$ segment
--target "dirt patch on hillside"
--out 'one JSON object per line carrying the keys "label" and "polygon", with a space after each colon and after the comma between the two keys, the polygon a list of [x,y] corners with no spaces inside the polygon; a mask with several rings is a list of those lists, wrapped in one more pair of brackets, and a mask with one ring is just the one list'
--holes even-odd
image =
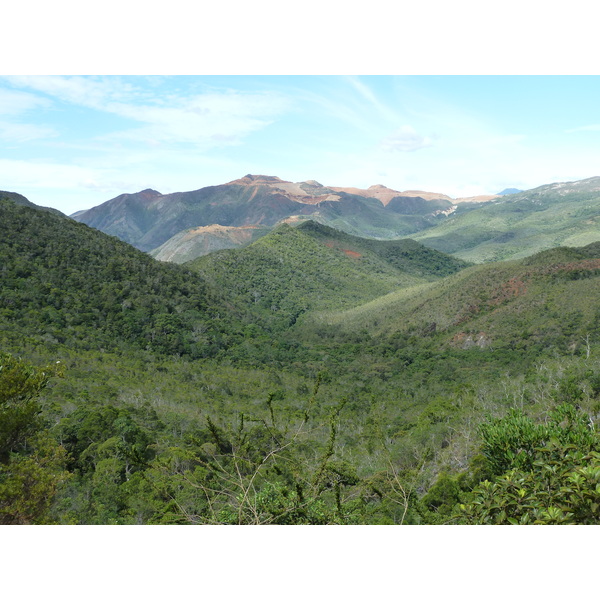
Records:
{"label": "dirt patch on hillside", "polygon": [[352,258],[361,258],[362,256],[360,253],[346,249],[341,249],[346,255]]}
{"label": "dirt patch on hillside", "polygon": [[362,254],[358,253],[358,252],[347,249],[345,249],[335,245],[333,242],[324,242],[324,245],[330,248],[333,248],[341,251],[345,253],[349,257],[357,259],[362,257]]}
{"label": "dirt patch on hillside", "polygon": [[527,291],[527,287],[524,281],[520,277],[516,276],[507,281],[493,294],[488,303],[490,306],[496,306],[520,296],[524,295]]}
{"label": "dirt patch on hillside", "polygon": [[463,203],[483,203],[488,202],[497,198],[502,197],[498,195],[477,195],[479,196],[465,197],[457,198],[451,201],[456,204]]}
{"label": "dirt patch on hillside", "polygon": [[426,200],[447,200],[453,202],[449,196],[439,193],[416,190],[409,190],[401,192],[396,190],[391,189],[381,185],[372,185],[367,190],[363,189],[351,187],[330,187],[329,189],[339,192],[344,192],[349,194],[378,199],[385,207],[393,198],[402,197],[410,197],[408,198],[420,197]]}

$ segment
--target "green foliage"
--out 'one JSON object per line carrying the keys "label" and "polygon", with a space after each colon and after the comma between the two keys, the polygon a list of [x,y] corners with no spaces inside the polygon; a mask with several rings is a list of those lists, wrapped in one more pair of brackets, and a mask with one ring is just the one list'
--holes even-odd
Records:
{"label": "green foliage", "polygon": [[125,350],[133,348],[147,348],[159,353],[185,355],[195,358],[216,355],[221,349],[235,344],[241,337],[238,333],[242,326],[239,312],[222,298],[221,292],[209,289],[204,280],[184,267],[157,262],[126,244],[64,217],[0,200],[0,281],[2,288],[0,299],[0,322],[5,330],[53,343],[69,342],[82,349]]}
{"label": "green foliage", "polygon": [[600,448],[596,433],[588,416],[581,414],[570,404],[562,404],[551,411],[547,423],[536,423],[519,411],[515,409],[506,417],[481,426],[482,445],[481,450],[487,462],[486,466],[492,476],[496,476],[513,469],[530,471],[538,455],[538,449],[550,444],[553,440],[562,445],[573,445],[585,452]]}
{"label": "green foliage", "polygon": [[46,434],[39,433],[29,439],[27,453],[14,453],[7,465],[0,465],[0,524],[46,524],[54,522],[49,517],[49,512],[58,489],[68,480],[69,476],[65,469],[66,455],[65,449],[57,445],[55,440]]}
{"label": "green foliage", "polygon": [[597,216],[600,200],[597,190],[597,178],[571,184],[547,185],[483,204],[465,213],[459,210],[451,217],[438,225],[415,234],[414,239],[440,251],[452,254],[466,260],[478,263],[522,258],[556,246],[580,246],[599,241]]}
{"label": "green foliage", "polygon": [[461,522],[480,524],[597,524],[600,511],[600,439],[589,416],[568,404],[562,404],[551,412],[546,422],[536,424],[528,417],[514,410],[509,416],[482,427],[482,452],[487,462],[484,468],[492,476],[476,486],[466,503],[461,504],[461,511],[458,517]]}
{"label": "green foliage", "polygon": [[[273,408],[270,404],[271,423],[261,419],[251,419],[241,414],[238,428],[223,429],[208,418],[207,431],[213,441],[202,443],[202,438],[189,445],[184,452],[174,447],[152,464],[145,477],[158,492],[170,496],[174,508],[169,513],[188,523],[261,524],[319,524],[356,522],[358,506],[351,499],[351,492],[361,483],[351,465],[334,458],[337,432],[336,424],[341,406],[333,411],[329,420],[329,439],[316,461],[305,455],[299,447],[307,434],[306,417],[282,430],[274,425]],[[177,489],[170,487],[166,490],[165,482],[178,481]]]}
{"label": "green foliage", "polygon": [[47,515],[57,489],[69,477],[64,469],[66,453],[44,430],[45,423],[41,415],[42,408],[37,398],[52,376],[61,375],[57,367],[36,368],[6,353],[0,353],[0,524],[47,523]]}
{"label": "green foliage", "polygon": [[437,479],[435,483],[422,498],[421,502],[425,509],[432,512],[436,512],[440,515],[448,516],[462,496],[463,491],[456,478],[446,473],[442,473]]}
{"label": "green foliage", "polygon": [[41,407],[38,401],[38,396],[48,383],[52,376],[61,375],[59,365],[37,368],[9,354],[0,352],[0,463],[7,463],[10,453],[21,451],[28,438],[41,429],[42,425],[40,417]]}
{"label": "green foliage", "polygon": [[460,522],[471,524],[597,524],[600,519],[600,454],[595,451],[584,453],[571,446],[564,446],[554,443],[538,452],[538,458],[533,464],[531,470],[527,471],[513,469],[491,481],[486,480],[475,489],[468,504],[461,505]]}

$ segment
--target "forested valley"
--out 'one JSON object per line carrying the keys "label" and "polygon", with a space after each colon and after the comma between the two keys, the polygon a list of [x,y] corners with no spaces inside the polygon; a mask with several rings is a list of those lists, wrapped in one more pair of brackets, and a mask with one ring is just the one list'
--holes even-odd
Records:
{"label": "forested valley", "polygon": [[159,262],[128,244],[68,218],[5,198],[0,203],[0,524],[594,524],[600,513],[600,438],[595,424],[600,413],[600,243],[550,249],[519,259],[474,264],[407,239],[380,241],[357,237],[311,221],[277,227],[245,248],[217,251],[181,265]]}

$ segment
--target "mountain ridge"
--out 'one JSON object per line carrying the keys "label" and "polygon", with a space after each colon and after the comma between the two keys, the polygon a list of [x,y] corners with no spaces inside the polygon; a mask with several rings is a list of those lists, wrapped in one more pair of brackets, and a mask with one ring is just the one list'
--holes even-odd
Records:
{"label": "mountain ridge", "polygon": [[271,226],[290,218],[309,218],[332,225],[349,233],[384,239],[402,237],[431,226],[438,220],[447,216],[453,204],[449,197],[442,194],[416,191],[399,192],[378,184],[367,189],[327,187],[314,180],[295,183],[274,176],[249,174],[224,184],[202,188],[187,192],[178,192],[162,195],[154,190],[145,190],[132,194],[122,194],[91,209],[74,213],[72,218],[120,238],[144,251],[153,251],[183,230],[214,225],[237,227],[252,225]]}
{"label": "mountain ridge", "polygon": [[414,235],[414,239],[428,246],[472,262],[488,262],[521,258],[557,246],[582,246],[600,240],[600,177],[592,177],[581,180],[547,184],[525,191],[499,197],[467,213],[456,213],[453,218]]}

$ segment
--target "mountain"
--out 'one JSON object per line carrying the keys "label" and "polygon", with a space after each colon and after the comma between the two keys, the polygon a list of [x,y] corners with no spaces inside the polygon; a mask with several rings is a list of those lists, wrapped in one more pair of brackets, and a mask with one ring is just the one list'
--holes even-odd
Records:
{"label": "mountain", "polygon": [[143,236],[151,225],[152,221],[150,212],[158,199],[163,196],[155,190],[147,189],[133,194],[122,194],[111,200],[88,210],[79,211],[71,215],[74,220],[84,223],[99,230],[119,238],[131,244]]}
{"label": "mountain", "polygon": [[469,264],[428,248],[411,240],[382,241],[359,238],[309,220],[296,227],[283,224],[245,248],[215,252],[185,264],[191,269],[201,274],[204,279],[217,289],[227,290],[233,301],[259,312],[269,321],[274,320],[287,326],[307,311],[355,306],[401,288],[409,287],[437,279],[465,268]]}
{"label": "mountain", "polygon": [[64,343],[72,348],[113,350],[144,349],[166,354],[177,354],[196,357],[213,355],[228,343],[223,341],[232,328],[238,332],[243,326],[242,313],[218,290],[212,289],[201,276],[177,265],[161,263],[124,242],[62,215],[36,209],[7,200],[0,200],[0,328],[3,339],[28,340],[47,345]]}
{"label": "mountain", "polygon": [[525,257],[542,250],[559,246],[582,246],[600,240],[600,176],[579,181],[548,184],[528,191],[502,196],[464,214],[455,213],[452,218],[411,236],[425,245],[472,262],[486,262]]}
{"label": "mountain", "polygon": [[515,188],[507,188],[497,193],[497,196],[501,196],[513,194],[522,192],[524,190],[522,190]]}
{"label": "mountain", "polygon": [[195,228],[216,225],[227,227],[265,226],[270,227],[289,219],[312,219],[355,235],[385,239],[403,237],[433,225],[452,211],[452,201],[443,195],[420,192],[401,193],[378,185],[366,190],[350,188],[328,188],[313,180],[299,183],[284,181],[277,177],[260,175],[248,175],[228,183],[188,192],[180,192],[164,195],[151,189],[134,194],[123,194],[96,207],[73,214],[72,218],[119,238],[144,251],[152,251],[183,231]]}

